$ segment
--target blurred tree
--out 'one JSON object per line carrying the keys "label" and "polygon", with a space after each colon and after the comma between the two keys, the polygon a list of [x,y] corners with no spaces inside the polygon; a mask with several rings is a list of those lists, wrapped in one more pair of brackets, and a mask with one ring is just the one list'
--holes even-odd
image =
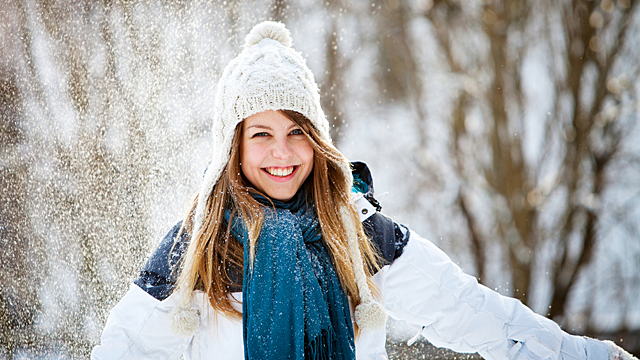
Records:
{"label": "blurred tree", "polygon": [[21,112],[19,91],[15,84],[15,77],[0,70],[0,190],[0,242],[2,249],[0,256],[0,353],[5,352],[4,356],[11,356],[14,350],[23,344],[33,344],[37,338],[32,326],[39,308],[38,290],[45,275],[37,266],[44,258],[39,238],[33,233],[28,214],[27,204],[29,171],[27,161],[20,156],[21,148],[24,144],[24,135],[19,125]]}
{"label": "blurred tree", "polygon": [[285,16],[286,10],[288,5],[286,5],[284,0],[273,0],[273,4],[271,10],[271,17],[273,21],[282,22],[285,20]]}
{"label": "blurred tree", "polygon": [[[419,173],[414,184],[410,185],[412,192],[419,192],[441,182],[439,170],[425,155],[429,147],[429,126],[425,122],[428,110],[424,102],[423,77],[419,64],[421,60],[415,45],[411,28],[411,20],[414,16],[410,2],[399,0],[384,0],[379,2],[372,2],[372,16],[375,20],[377,31],[374,36],[378,50],[374,73],[379,85],[379,96],[385,103],[392,104],[396,103],[403,104],[416,116],[415,129],[418,140],[414,150],[412,166]],[[417,197],[413,197],[407,207],[411,211],[418,211]],[[393,119],[389,118],[389,123],[393,123]]]}
{"label": "blurred tree", "polygon": [[[637,1],[548,1],[540,2],[487,0],[472,6],[453,0],[422,1],[422,12],[432,25],[439,49],[453,79],[458,79],[459,88],[452,111],[450,151],[460,185],[458,204],[466,221],[477,273],[484,282],[487,267],[486,248],[495,240],[503,251],[510,272],[512,295],[531,305],[536,266],[549,269],[551,290],[548,315],[562,324],[572,289],[593,257],[598,241],[604,241],[608,233],[601,230],[610,226],[629,228],[632,239],[640,233],[634,219],[612,216],[614,204],[601,201],[604,194],[619,189],[630,190],[615,202],[627,204],[625,211],[633,211],[637,205],[639,186],[630,186],[619,173],[626,165],[634,168],[627,173],[638,179],[637,153],[625,149],[637,124],[637,95],[629,79],[637,79],[639,69],[636,62],[638,39],[633,29],[637,29]],[[544,86],[544,81],[549,81],[549,103],[533,103],[535,86]],[[525,61],[535,55],[547,68],[531,69]],[[531,146],[541,150],[532,153]],[[551,247],[551,259],[546,255]]]}
{"label": "blurred tree", "polygon": [[319,83],[322,105],[323,109],[330,125],[331,135],[334,142],[338,143],[342,134],[343,116],[342,101],[344,101],[344,71],[349,65],[349,59],[343,55],[340,45],[339,36],[341,16],[342,10],[345,5],[341,0],[331,0],[324,2],[325,8],[329,15],[325,41],[325,66],[324,79]]}
{"label": "blurred tree", "polygon": [[[23,44],[25,63],[29,64],[21,101],[30,103],[31,112],[24,115],[32,129],[29,140],[36,150],[36,161],[47,166],[43,177],[31,179],[31,186],[39,189],[29,199],[21,199],[39,210],[31,218],[42,222],[42,236],[48,239],[46,244],[48,276],[44,281],[39,295],[47,300],[47,307],[39,319],[40,332],[45,331],[47,340],[39,346],[48,351],[63,351],[86,357],[97,339],[109,309],[123,294],[146,254],[148,233],[146,227],[151,197],[147,191],[153,165],[146,134],[158,121],[156,88],[159,83],[157,44],[157,27],[146,25],[141,29],[129,3],[99,4],[92,2],[65,2],[43,1],[24,11],[21,39],[31,39]],[[122,65],[128,62],[130,67],[123,73]],[[21,346],[29,348],[22,338]],[[142,92],[136,85],[146,86]]]}
{"label": "blurred tree", "polygon": [[8,4],[0,12],[0,46],[3,50],[0,54],[0,190],[0,276],[0,357],[12,357],[15,350],[24,344],[34,344],[39,340],[33,325],[40,308],[38,291],[46,272],[37,265],[46,259],[42,247],[41,239],[35,234],[30,220],[28,203],[31,157],[23,155],[29,146],[22,123],[24,112],[16,65],[10,55],[21,46],[14,36],[19,30],[19,8],[13,4]]}

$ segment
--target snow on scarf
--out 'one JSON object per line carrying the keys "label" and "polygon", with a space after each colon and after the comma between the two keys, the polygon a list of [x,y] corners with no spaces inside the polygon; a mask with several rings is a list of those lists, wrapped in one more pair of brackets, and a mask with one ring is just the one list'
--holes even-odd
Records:
{"label": "snow on scarf", "polygon": [[[305,192],[301,190],[290,202],[273,201],[275,208],[271,206],[270,200],[260,196],[253,196],[263,205],[264,221],[256,245],[253,267],[250,260],[247,231],[244,222],[239,216],[234,217],[230,231],[244,246],[243,314],[245,359],[333,359],[338,360],[355,358],[354,335],[347,297],[343,291],[323,240],[314,205],[308,206]],[[231,214],[228,209],[225,213],[225,221],[229,222]]]}

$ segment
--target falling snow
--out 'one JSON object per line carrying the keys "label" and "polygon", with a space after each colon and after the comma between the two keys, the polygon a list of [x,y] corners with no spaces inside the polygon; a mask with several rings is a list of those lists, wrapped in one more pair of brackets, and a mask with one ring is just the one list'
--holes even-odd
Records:
{"label": "falling snow", "polygon": [[[240,51],[243,37],[256,22],[274,17],[290,27],[296,49],[301,51],[315,75],[336,144],[349,159],[366,161],[373,172],[377,194],[385,213],[436,243],[467,271],[505,295],[520,297],[538,313],[552,316],[561,285],[568,284],[562,312],[554,317],[568,332],[610,337],[624,330],[630,351],[640,351],[640,181],[638,115],[640,15],[635,1],[590,1],[574,10],[564,0],[540,9],[522,1],[505,11],[501,1],[453,1],[403,0],[378,2],[294,0],[290,1],[81,1],[51,2],[29,0],[3,2],[0,6],[0,338],[0,358],[86,358],[99,339],[108,311],[116,305],[159,240],[185,213],[202,177],[212,146],[209,132],[216,83],[225,64]],[[390,358],[478,358],[433,348],[424,338],[409,348],[405,344],[415,333],[401,322],[390,322],[387,343]],[[590,24],[582,31],[566,32],[567,17],[587,11]],[[573,34],[591,34],[589,39],[568,39]]]}

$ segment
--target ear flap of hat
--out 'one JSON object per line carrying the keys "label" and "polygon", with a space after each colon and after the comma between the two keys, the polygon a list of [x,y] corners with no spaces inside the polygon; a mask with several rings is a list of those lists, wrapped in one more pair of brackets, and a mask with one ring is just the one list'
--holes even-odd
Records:
{"label": "ear flap of hat", "polygon": [[355,227],[352,216],[349,215],[348,210],[345,205],[340,208],[340,217],[346,227],[347,237],[347,243],[349,250],[352,254],[354,275],[361,301],[354,311],[355,321],[362,331],[367,332],[379,330],[385,327],[387,319],[387,314],[383,306],[374,300],[367,282],[366,274],[364,270],[363,259],[359,247]]}

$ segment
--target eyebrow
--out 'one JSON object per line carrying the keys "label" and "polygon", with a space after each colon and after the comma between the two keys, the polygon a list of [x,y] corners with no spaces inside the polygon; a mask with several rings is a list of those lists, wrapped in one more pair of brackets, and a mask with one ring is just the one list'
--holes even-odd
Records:
{"label": "eyebrow", "polygon": [[249,129],[254,128],[265,129],[272,130],[272,128],[268,126],[264,125],[256,124],[255,125],[251,125],[246,128]]}
{"label": "eyebrow", "polygon": [[[270,126],[259,124],[255,124],[247,127],[247,131],[249,129],[255,128],[262,129],[273,130]],[[300,127],[295,123],[292,124],[292,125],[287,128],[288,129],[294,128],[295,127]]]}

